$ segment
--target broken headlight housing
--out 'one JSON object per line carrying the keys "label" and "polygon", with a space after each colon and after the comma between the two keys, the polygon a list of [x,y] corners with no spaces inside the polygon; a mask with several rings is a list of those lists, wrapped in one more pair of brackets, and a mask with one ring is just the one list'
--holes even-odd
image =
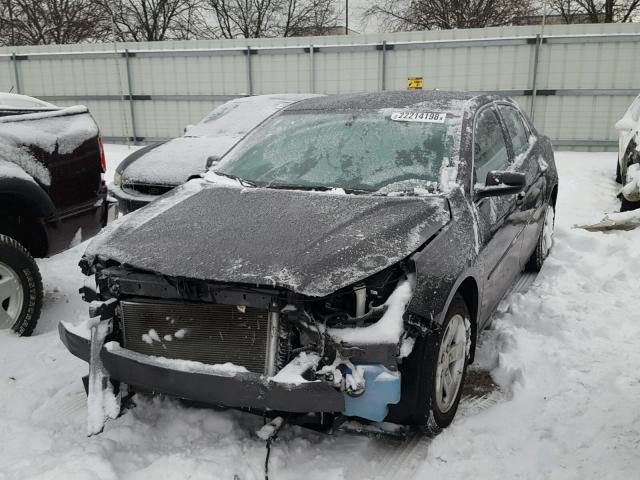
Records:
{"label": "broken headlight housing", "polygon": [[403,263],[388,268],[350,287],[344,288],[320,300],[312,302],[305,308],[313,317],[317,321],[329,327],[361,326],[372,323],[381,317],[384,310],[384,303],[394,290],[400,279],[404,277],[409,270]]}

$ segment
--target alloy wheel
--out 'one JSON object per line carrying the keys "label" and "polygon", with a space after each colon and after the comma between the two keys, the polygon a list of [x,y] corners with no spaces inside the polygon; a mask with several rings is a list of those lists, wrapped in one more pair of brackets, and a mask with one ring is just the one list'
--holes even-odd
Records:
{"label": "alloy wheel", "polygon": [[461,386],[467,351],[468,336],[464,318],[460,314],[456,314],[450,320],[447,326],[442,339],[439,350],[435,381],[436,385],[435,394],[437,406],[441,413],[445,413],[449,411],[454,404]]}
{"label": "alloy wheel", "polygon": [[10,328],[16,323],[21,313],[24,300],[24,292],[22,284],[18,275],[14,270],[7,265],[0,262],[0,329]]}

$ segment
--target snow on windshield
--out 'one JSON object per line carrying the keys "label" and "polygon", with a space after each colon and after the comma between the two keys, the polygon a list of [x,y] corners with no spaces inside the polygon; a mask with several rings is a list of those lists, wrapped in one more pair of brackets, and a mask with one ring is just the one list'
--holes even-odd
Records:
{"label": "snow on windshield", "polygon": [[315,188],[338,188],[376,192],[384,194],[404,193],[425,194],[439,190],[447,192],[457,180],[458,156],[464,101],[452,101],[444,108],[428,104],[415,105],[408,109],[393,109],[349,111],[286,111],[268,121],[231,151],[214,170],[261,185]]}

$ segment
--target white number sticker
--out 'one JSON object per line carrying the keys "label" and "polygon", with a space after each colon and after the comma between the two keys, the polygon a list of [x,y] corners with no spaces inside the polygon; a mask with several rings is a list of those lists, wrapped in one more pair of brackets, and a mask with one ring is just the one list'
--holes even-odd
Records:
{"label": "white number sticker", "polygon": [[440,123],[444,123],[446,118],[446,113],[436,112],[417,112],[406,111],[402,112],[393,112],[390,119],[396,121],[417,122]]}

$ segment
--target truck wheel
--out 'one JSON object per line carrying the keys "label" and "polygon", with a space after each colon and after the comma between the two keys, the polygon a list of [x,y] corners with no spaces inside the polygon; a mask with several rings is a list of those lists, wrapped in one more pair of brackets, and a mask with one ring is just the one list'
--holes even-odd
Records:
{"label": "truck wheel", "polygon": [[635,210],[640,208],[640,201],[630,201],[626,199],[623,195],[620,195],[621,199],[621,205],[620,212],[623,212]]}
{"label": "truck wheel", "polygon": [[462,393],[470,351],[471,337],[468,308],[461,294],[456,294],[451,303],[440,331],[429,334],[420,340],[426,343],[423,350],[424,354],[424,362],[419,383],[421,410],[419,425],[424,432],[430,435],[436,435],[451,424],[455,416]]}
{"label": "truck wheel", "polygon": [[534,251],[528,261],[525,267],[525,270],[531,272],[539,272],[553,245],[553,238],[555,218],[555,213],[553,205],[548,205],[546,211],[542,230],[539,237]]}
{"label": "truck wheel", "polygon": [[43,290],[41,275],[35,262],[27,250],[15,240],[5,235],[0,235],[0,329],[10,328],[21,336],[29,336],[33,331],[37,323],[42,308]]}

